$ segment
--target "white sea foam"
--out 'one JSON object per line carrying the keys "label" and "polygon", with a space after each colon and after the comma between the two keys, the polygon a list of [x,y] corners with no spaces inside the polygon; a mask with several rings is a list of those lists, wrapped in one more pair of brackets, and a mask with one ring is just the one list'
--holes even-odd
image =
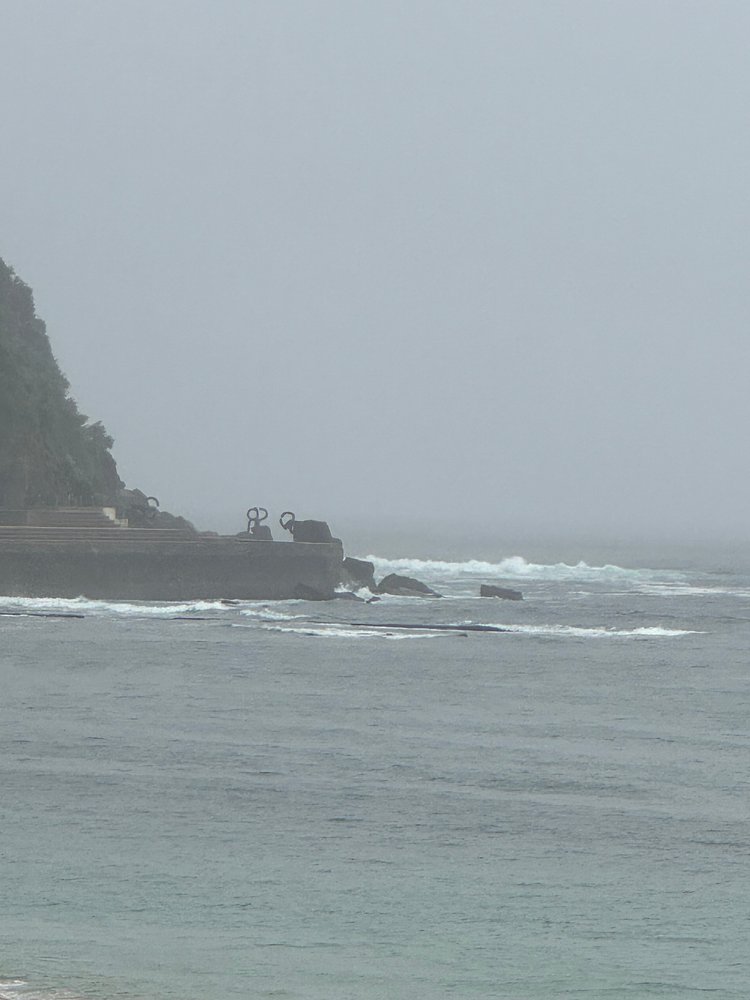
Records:
{"label": "white sea foam", "polygon": [[[159,618],[171,618],[179,616],[216,612],[240,614],[247,617],[271,620],[289,620],[306,616],[270,607],[267,603],[233,601],[229,604],[219,600],[201,600],[167,603],[92,600],[82,597],[72,599],[58,598],[36,598],[0,597],[0,615],[4,612],[36,614],[79,614],[89,616],[107,616]],[[277,602],[282,608],[292,604],[299,606],[304,602]]]}
{"label": "white sea foam", "polygon": [[689,597],[724,596],[735,597],[746,600],[750,599],[750,588],[728,588],[720,586],[703,586],[695,584],[679,583],[652,582],[643,585],[642,592],[649,596],[684,596]]}
{"label": "white sea foam", "polygon": [[0,1000],[82,1000],[80,994],[63,988],[42,990],[38,990],[30,986],[28,982],[18,979],[19,980],[4,981],[0,982]]}
{"label": "white sea foam", "polygon": [[[494,625],[508,633],[529,635],[565,637],[594,638],[635,637],[641,636],[670,638],[694,634],[703,634],[697,630],[669,629],[658,626],[647,626],[630,629],[619,629],[602,627],[587,627],[567,625],[555,625],[541,624],[537,625],[511,624],[502,623]],[[460,622],[456,625],[467,625],[467,622]]]}
{"label": "white sea foam", "polygon": [[240,614],[245,617],[256,618],[262,621],[290,621],[308,617],[304,614],[294,614],[265,607],[240,608]]}
{"label": "white sea foam", "polygon": [[530,562],[520,555],[510,556],[496,563],[472,559],[464,561],[427,560],[412,558],[389,559],[370,554],[363,558],[373,563],[378,575],[393,573],[412,574],[432,580],[460,580],[465,577],[506,578],[547,581],[605,581],[609,580],[640,581],[664,577],[681,579],[683,575],[670,571],[658,571],[650,569],[629,569],[614,565],[592,566],[582,561],[572,565],[564,563],[540,564]]}
{"label": "white sea foam", "polygon": [[[449,630],[438,628],[431,630],[429,624],[416,627],[412,633],[408,625],[398,626],[391,632],[388,627],[351,626],[347,623],[316,623],[289,625],[272,624],[244,625],[234,623],[232,627],[252,629],[256,628],[269,631],[327,638],[344,638],[348,639],[379,638],[398,639],[447,637],[458,634],[452,629],[466,627],[471,631],[474,622],[463,621],[450,623],[453,627]],[[510,634],[564,638],[632,638],[637,637],[672,638],[695,634],[704,634],[697,630],[671,629],[658,626],[644,626],[631,629],[544,624],[535,625],[498,623],[493,625],[499,632],[477,632],[481,635],[503,635]]]}
{"label": "white sea foam", "polygon": [[434,638],[452,634],[440,631],[412,633],[400,632],[391,632],[385,629],[354,628],[343,625],[322,626],[317,624],[313,626],[298,626],[294,627],[276,626],[260,626],[266,630],[287,633],[295,633],[300,635],[327,638],[342,638],[351,639],[374,638],[394,640],[429,638]]}
{"label": "white sea foam", "polygon": [[179,603],[135,603],[124,601],[112,601],[92,600],[82,597],[72,599],[56,598],[36,598],[0,597],[0,613],[9,611],[24,613],[65,613],[89,615],[110,614],[128,617],[151,617],[162,618],[188,614],[215,611],[226,611],[228,606],[219,601],[195,601]]}

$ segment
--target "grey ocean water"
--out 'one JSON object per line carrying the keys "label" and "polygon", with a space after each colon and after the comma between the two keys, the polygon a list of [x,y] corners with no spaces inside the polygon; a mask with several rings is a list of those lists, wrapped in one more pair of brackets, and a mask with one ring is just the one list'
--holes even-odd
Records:
{"label": "grey ocean water", "polygon": [[[738,553],[652,549],[618,565],[501,558],[382,561],[378,567],[409,569],[446,593],[445,600],[384,599],[380,604],[146,605],[0,600],[2,879],[0,993],[8,997],[185,1000],[270,997],[297,1000],[488,998],[746,998],[750,993],[748,938],[748,807],[750,571]],[[351,623],[494,623],[509,626],[510,633],[391,633]],[[523,589],[523,603],[479,600],[477,583],[493,580]],[[8,615],[55,610],[84,615],[80,620]]]}

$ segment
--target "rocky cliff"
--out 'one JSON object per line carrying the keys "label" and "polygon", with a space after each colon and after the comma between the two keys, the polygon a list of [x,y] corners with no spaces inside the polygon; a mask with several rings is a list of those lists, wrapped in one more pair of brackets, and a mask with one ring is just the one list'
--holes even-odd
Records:
{"label": "rocky cliff", "polygon": [[144,496],[139,491],[125,490],[111,452],[113,441],[100,422],[91,422],[69,394],[69,385],[53,355],[44,322],[36,316],[32,290],[0,258],[0,507],[109,505],[119,507],[123,516],[130,516],[137,522],[143,515]]}

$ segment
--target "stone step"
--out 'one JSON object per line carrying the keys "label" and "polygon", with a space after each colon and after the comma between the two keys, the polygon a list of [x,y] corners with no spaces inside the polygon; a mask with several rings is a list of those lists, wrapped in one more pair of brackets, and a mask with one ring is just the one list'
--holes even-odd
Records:
{"label": "stone step", "polygon": [[23,525],[15,526],[0,525],[0,543],[7,541],[30,543],[92,541],[104,541],[118,543],[139,542],[146,541],[150,543],[161,541],[195,541],[198,535],[179,529],[142,528],[88,527],[61,527],[53,526],[31,527]]}
{"label": "stone step", "polygon": [[63,527],[97,527],[106,528],[117,527],[120,523],[116,518],[116,509],[112,507],[56,508],[33,508],[18,510],[0,509],[0,525]]}
{"label": "stone step", "polygon": [[62,518],[49,518],[42,522],[30,521],[27,526],[32,527],[71,528],[91,528],[109,530],[116,528],[116,524],[108,519],[104,518],[100,519],[92,518],[80,518],[73,521]]}

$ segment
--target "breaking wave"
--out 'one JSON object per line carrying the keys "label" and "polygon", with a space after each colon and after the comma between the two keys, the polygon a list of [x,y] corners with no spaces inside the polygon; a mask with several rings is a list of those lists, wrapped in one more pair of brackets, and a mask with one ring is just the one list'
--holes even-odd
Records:
{"label": "breaking wave", "polygon": [[614,565],[592,566],[583,561],[573,565],[564,563],[540,564],[530,562],[520,555],[509,556],[496,563],[472,559],[463,562],[406,558],[388,559],[371,554],[363,557],[374,564],[376,575],[393,573],[412,574],[433,580],[459,579],[467,577],[506,578],[547,581],[583,581],[590,582],[616,580],[639,582],[661,579],[683,579],[682,574],[672,571],[660,571],[649,569],[629,569]]}
{"label": "breaking wave", "polygon": [[633,629],[620,629],[603,627],[587,627],[567,625],[526,625],[504,624],[500,626],[509,633],[516,634],[544,636],[590,638],[635,637],[673,638],[693,634],[700,634],[698,630],[670,629],[659,626],[638,627]]}
{"label": "breaking wave", "polygon": [[439,638],[447,634],[437,631],[423,631],[411,633],[404,631],[392,631],[362,627],[348,627],[344,625],[307,625],[292,626],[268,625],[259,626],[268,631],[287,633],[293,633],[304,636],[327,638],[340,638],[351,639],[374,638],[392,640],[419,639]]}
{"label": "breaking wave", "polygon": [[[170,619],[175,617],[206,614],[219,616],[229,614],[235,614],[263,620],[289,620],[302,616],[277,608],[272,608],[265,602],[206,600],[166,603],[93,600],[81,597],[71,599],[59,598],[36,598],[0,597],[0,615],[71,615],[132,618]],[[284,608],[287,604],[300,602],[274,602]]]}
{"label": "breaking wave", "polygon": [[58,598],[36,598],[2,597],[0,601],[0,613],[5,612],[93,614],[112,614],[126,616],[151,617],[162,617],[211,611],[227,610],[227,606],[220,601],[193,601],[181,603],[138,603],[122,601],[112,601],[94,600],[81,597],[72,599]]}
{"label": "breaking wave", "polygon": [[[448,626],[438,625],[432,630],[429,624],[419,625],[380,625],[376,627],[360,626],[343,622],[312,622],[308,624],[260,624],[256,626],[233,624],[237,628],[259,628],[269,631],[313,637],[355,639],[373,638],[394,640],[428,638],[449,638],[461,634],[473,634],[476,630],[471,622],[457,622]],[[659,626],[647,626],[628,629],[541,624],[537,625],[506,624],[494,626],[498,631],[479,631],[484,636],[520,635],[565,638],[673,638],[700,633],[696,630],[670,629]],[[461,628],[467,628],[467,633],[460,633]]]}
{"label": "breaking wave", "polygon": [[642,592],[646,595],[654,596],[717,597],[734,597],[746,600],[750,599],[750,588],[745,587],[735,588],[729,588],[716,585],[710,586],[704,586],[679,582],[675,583],[654,582],[643,585]]}

